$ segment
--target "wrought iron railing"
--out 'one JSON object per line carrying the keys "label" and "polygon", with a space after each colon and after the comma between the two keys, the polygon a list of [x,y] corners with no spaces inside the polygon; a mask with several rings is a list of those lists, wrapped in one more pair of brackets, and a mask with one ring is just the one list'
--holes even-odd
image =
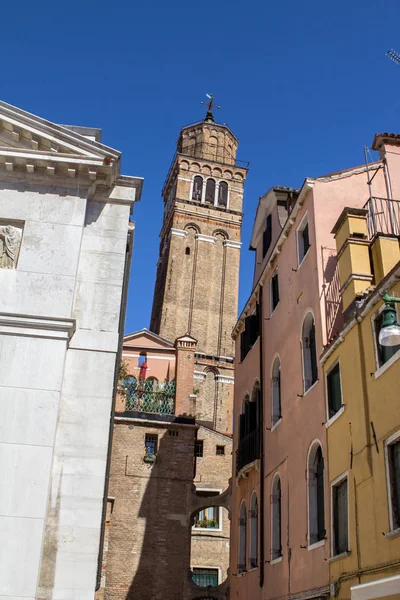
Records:
{"label": "wrought iron railing", "polygon": [[214,587],[218,586],[218,571],[215,569],[200,568],[196,568],[192,573],[192,579],[195,584],[201,588]]}
{"label": "wrought iron railing", "polygon": [[380,233],[382,234],[400,236],[400,200],[396,200],[380,197],[371,197],[363,207],[368,209],[367,220],[369,238],[372,239],[375,235]]}
{"label": "wrought iron railing", "polygon": [[239,442],[238,448],[236,452],[236,474],[246,465],[259,458],[260,458],[260,432],[259,427],[252,432],[247,435],[241,440]]}
{"label": "wrought iron railing", "polygon": [[153,379],[148,379],[139,381],[134,378],[127,378],[124,383],[124,388],[126,395],[126,410],[130,410],[144,412],[170,415],[175,413],[175,381],[163,382],[159,382]]}
{"label": "wrought iron railing", "polygon": [[342,301],[340,291],[341,288],[340,281],[338,264],[336,261],[336,266],[331,280],[327,285],[325,291],[325,307],[326,317],[327,337],[329,341],[338,331],[341,312]]}

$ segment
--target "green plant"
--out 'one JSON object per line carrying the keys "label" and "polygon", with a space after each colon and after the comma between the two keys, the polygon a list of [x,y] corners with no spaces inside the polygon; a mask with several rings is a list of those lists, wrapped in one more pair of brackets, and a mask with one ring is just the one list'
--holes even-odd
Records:
{"label": "green plant", "polygon": [[123,384],[125,380],[128,376],[128,365],[126,361],[122,359],[121,360],[119,365],[118,378],[118,382],[121,386]]}
{"label": "green plant", "polygon": [[193,394],[198,395],[200,393],[200,389],[198,388],[193,388]]}

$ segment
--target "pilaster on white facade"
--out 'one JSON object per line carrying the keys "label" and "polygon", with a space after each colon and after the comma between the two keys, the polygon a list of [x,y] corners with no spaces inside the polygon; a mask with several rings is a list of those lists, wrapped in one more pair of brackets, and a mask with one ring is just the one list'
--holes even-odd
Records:
{"label": "pilaster on white facade", "polygon": [[64,599],[94,599],[116,359],[123,323],[120,318],[125,306],[127,243],[131,251],[133,231],[128,222],[134,202],[140,199],[142,184],[141,178],[120,176],[120,153],[99,143],[99,131],[55,125],[0,101],[0,401],[2,408],[0,423],[0,471],[3,484],[0,491],[0,594],[2,600],[53,598]]}

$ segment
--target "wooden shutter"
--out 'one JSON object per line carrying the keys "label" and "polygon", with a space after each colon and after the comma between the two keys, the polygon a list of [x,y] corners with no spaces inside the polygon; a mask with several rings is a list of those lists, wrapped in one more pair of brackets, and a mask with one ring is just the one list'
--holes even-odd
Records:
{"label": "wooden shutter", "polygon": [[335,529],[335,554],[340,554],[346,552],[348,548],[348,511],[347,488],[347,479],[336,486],[335,487],[334,525]]}
{"label": "wooden shutter", "polygon": [[273,277],[271,281],[272,301],[272,309],[276,309],[275,308],[279,302],[279,291],[278,274],[276,273]]}
{"label": "wooden shutter", "polygon": [[327,380],[328,404],[329,414],[330,417],[334,415],[341,408],[342,404],[341,392],[340,377],[340,367],[338,363],[330,372],[328,375]]}
{"label": "wooden shutter", "polygon": [[310,246],[309,237],[309,229],[308,222],[302,232],[303,242],[303,247],[304,255],[306,254]]}
{"label": "wooden shutter", "polygon": [[316,478],[317,498],[317,537],[318,541],[324,539],[326,534],[325,528],[324,509],[324,460],[322,454],[321,448],[319,448],[317,452]]}

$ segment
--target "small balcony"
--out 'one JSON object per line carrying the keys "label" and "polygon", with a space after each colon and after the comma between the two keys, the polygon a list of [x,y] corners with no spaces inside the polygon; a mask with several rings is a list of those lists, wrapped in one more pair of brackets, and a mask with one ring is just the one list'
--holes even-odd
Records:
{"label": "small balcony", "polygon": [[363,207],[368,210],[367,219],[368,233],[369,239],[373,239],[375,235],[380,234],[395,236],[400,236],[400,201],[381,197],[371,197]]}
{"label": "small balcony", "polygon": [[245,466],[255,460],[260,458],[260,430],[261,429],[257,428],[248,434],[242,439],[239,442],[238,448],[236,452],[236,474]]}
{"label": "small balcony", "polygon": [[124,383],[124,388],[126,396],[126,411],[134,411],[159,414],[164,415],[173,415],[175,411],[175,381],[163,382],[159,382],[155,379],[137,380],[134,378],[127,378]]}

